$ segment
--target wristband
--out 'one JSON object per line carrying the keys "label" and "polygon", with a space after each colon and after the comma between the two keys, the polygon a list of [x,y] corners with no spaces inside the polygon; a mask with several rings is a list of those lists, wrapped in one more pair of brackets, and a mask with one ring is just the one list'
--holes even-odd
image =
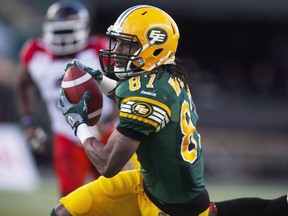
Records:
{"label": "wristband", "polygon": [[20,119],[20,123],[23,127],[27,127],[33,125],[34,125],[35,121],[33,115],[29,114],[25,114],[27,115],[23,115]]}
{"label": "wristband", "polygon": [[102,80],[99,86],[100,86],[102,92],[107,96],[108,96],[113,89],[115,89],[118,83],[117,81],[109,78],[105,76],[104,77],[103,75]]}
{"label": "wristband", "polygon": [[84,143],[84,142],[87,138],[94,137],[90,130],[89,129],[88,125],[85,123],[80,124],[77,128],[76,135],[80,140],[83,145]]}
{"label": "wristband", "polygon": [[89,126],[88,127],[90,131],[93,135],[94,137],[98,139],[100,136],[100,132],[98,128],[98,125],[96,124],[97,125]]}

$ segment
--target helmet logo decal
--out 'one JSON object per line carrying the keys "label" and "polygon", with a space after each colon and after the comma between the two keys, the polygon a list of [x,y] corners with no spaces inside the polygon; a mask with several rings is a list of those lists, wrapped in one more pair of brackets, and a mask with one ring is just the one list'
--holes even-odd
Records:
{"label": "helmet logo decal", "polygon": [[167,32],[164,29],[160,28],[153,28],[149,30],[147,34],[147,37],[149,41],[153,40],[155,44],[162,44],[166,42],[168,37],[168,36]]}

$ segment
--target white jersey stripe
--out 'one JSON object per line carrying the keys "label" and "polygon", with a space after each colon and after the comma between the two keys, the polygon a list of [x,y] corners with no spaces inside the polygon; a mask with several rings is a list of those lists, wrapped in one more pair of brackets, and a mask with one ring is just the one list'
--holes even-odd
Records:
{"label": "white jersey stripe", "polygon": [[152,113],[152,114],[157,117],[161,119],[162,120],[165,118],[162,114],[155,112]]}
{"label": "white jersey stripe", "polygon": [[151,115],[149,116],[148,117],[148,118],[153,120],[160,124],[161,124],[162,120],[155,116]]}
{"label": "white jersey stripe", "polygon": [[120,111],[123,112],[127,113],[131,113],[131,109],[121,108]]}
{"label": "white jersey stripe", "polygon": [[122,104],[121,107],[121,109],[131,109],[131,106],[130,105]]}

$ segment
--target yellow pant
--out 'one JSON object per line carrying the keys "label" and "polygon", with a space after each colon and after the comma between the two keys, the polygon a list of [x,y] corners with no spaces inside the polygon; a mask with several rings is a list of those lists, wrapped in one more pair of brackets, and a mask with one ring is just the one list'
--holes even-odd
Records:
{"label": "yellow pant", "polygon": [[[59,200],[73,216],[139,216],[164,216],[168,215],[163,212],[149,200],[143,190],[142,177],[140,172],[136,170],[129,170],[121,172],[112,178],[99,177],[101,178],[79,188],[65,197]],[[198,216],[208,216],[209,212],[209,208],[206,211]]]}

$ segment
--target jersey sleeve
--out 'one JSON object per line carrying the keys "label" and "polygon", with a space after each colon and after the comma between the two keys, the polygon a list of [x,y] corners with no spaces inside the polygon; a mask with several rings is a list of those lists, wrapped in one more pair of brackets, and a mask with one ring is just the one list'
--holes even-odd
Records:
{"label": "jersey sleeve", "polygon": [[109,46],[109,38],[107,36],[103,35],[91,35],[89,38],[88,49],[90,48],[91,50],[91,48],[97,51],[98,53],[99,51],[99,50],[103,49],[107,49]]}
{"label": "jersey sleeve", "polygon": [[169,95],[169,93],[161,88],[157,88],[157,84],[153,89],[153,92],[145,88],[146,85],[145,80],[141,75],[142,80],[140,86],[144,86],[135,91],[131,91],[131,79],[123,82],[119,86],[116,91],[116,96],[119,106],[119,127],[130,129],[141,133],[148,136],[151,132],[156,132],[160,130],[166,126],[170,120],[171,116],[171,106]]}
{"label": "jersey sleeve", "polygon": [[30,61],[35,53],[40,50],[44,50],[44,48],[39,45],[39,40],[35,38],[31,39],[29,39],[29,40],[25,42],[21,49],[19,53],[19,62],[24,66],[22,67],[27,68]]}

